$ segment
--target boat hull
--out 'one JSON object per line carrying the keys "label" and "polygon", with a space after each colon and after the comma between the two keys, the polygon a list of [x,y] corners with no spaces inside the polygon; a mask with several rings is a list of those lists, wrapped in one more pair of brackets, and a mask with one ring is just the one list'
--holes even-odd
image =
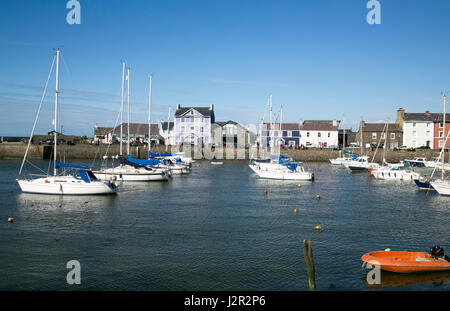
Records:
{"label": "boat hull", "polygon": [[377,266],[382,270],[399,273],[410,273],[427,272],[446,271],[450,271],[450,263],[442,259],[438,259],[432,258],[429,254],[421,252],[407,252],[385,251],[377,251],[373,252],[370,252],[362,256],[362,261],[369,264]]}
{"label": "boat hull", "polygon": [[60,195],[88,195],[109,194],[113,194],[117,193],[118,189],[112,182],[107,183],[99,181],[93,181],[89,183],[72,178],[56,177],[48,177],[50,178],[27,179],[17,180],[22,192],[27,193]]}
{"label": "boat hull", "polygon": [[450,196],[450,183],[437,181],[435,182],[430,182],[431,186],[441,195]]}

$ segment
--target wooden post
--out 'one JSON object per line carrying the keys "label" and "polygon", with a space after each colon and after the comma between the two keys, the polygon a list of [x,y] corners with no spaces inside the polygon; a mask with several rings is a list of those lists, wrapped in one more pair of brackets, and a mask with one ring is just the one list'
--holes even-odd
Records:
{"label": "wooden post", "polygon": [[303,249],[305,261],[307,269],[308,276],[309,288],[311,291],[315,290],[316,286],[315,285],[315,272],[314,259],[313,261],[311,242],[309,241],[304,240],[303,243]]}

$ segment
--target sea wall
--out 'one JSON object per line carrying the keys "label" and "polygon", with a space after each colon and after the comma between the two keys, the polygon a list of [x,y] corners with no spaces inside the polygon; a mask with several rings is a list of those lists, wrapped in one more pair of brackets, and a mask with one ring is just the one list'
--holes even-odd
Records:
{"label": "sea wall", "polygon": [[[79,144],[74,146],[66,145],[62,145],[58,146],[58,160],[71,159],[85,159],[91,161],[101,159],[105,154],[112,155],[118,155],[120,151],[119,145],[99,145]],[[298,161],[307,162],[327,162],[329,159],[339,157],[339,151],[327,149],[309,149],[307,150],[284,150],[281,153]],[[386,155],[387,162],[398,162],[405,159],[411,159],[416,156],[425,157],[430,160],[433,157],[439,156],[439,150],[416,150],[416,152],[387,150]],[[26,147],[26,143],[2,143],[0,146],[0,159],[22,159],[25,153]],[[28,159],[47,159],[53,157],[52,152],[52,146],[38,145],[31,145],[28,154]],[[130,152],[133,157],[140,158],[145,158],[147,153],[147,145],[140,147],[130,147]],[[236,150],[228,150],[224,149],[222,159],[229,159],[231,158],[238,159],[238,154]],[[376,154],[375,161],[381,163],[383,156],[383,150],[378,150]],[[157,153],[165,152],[165,146],[158,146],[151,151]],[[202,158],[200,153],[194,153],[193,147],[191,151],[191,156],[195,158]],[[240,155],[239,159],[249,159],[248,150],[245,150],[244,156]],[[367,151],[364,154],[369,156],[371,160],[376,151]],[[446,152],[446,162],[448,159],[448,152]],[[124,154],[126,154],[126,147],[124,147]]]}

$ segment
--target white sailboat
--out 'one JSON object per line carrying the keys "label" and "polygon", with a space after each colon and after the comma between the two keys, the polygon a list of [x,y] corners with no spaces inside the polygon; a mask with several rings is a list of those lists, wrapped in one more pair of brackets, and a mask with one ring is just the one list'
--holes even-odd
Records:
{"label": "white sailboat", "polygon": [[[274,128],[272,120],[272,95],[271,93],[269,98],[270,108],[270,117],[271,139],[271,153],[270,162],[265,162],[252,160],[249,165],[250,169],[254,172],[261,178],[270,179],[293,180],[305,180],[309,181],[314,180],[314,174],[305,170],[301,162],[295,161],[288,159],[280,154],[280,145],[279,141],[275,141],[274,132]],[[282,129],[281,125],[282,123],[282,107],[280,113],[280,132]],[[275,148],[277,151],[277,155],[272,154]]]}
{"label": "white sailboat", "polygon": [[[55,130],[51,132],[54,136],[53,159],[53,176],[45,175],[39,178],[18,178],[17,181],[22,191],[26,193],[50,194],[59,195],[80,195],[103,194],[113,194],[117,193],[118,189],[114,182],[110,181],[107,182],[99,181],[88,167],[84,166],[61,163],[57,161],[57,134],[59,79],[59,62],[60,50],[56,50],[56,77],[55,100],[55,108],[53,124]],[[23,167],[27,157],[28,152],[42,105],[50,76],[53,69],[54,59],[52,65],[39,108],[30,137],[23,161],[19,173],[20,177]],[[76,170],[76,174],[72,175],[58,175],[58,167]]]}
{"label": "white sailboat", "polygon": [[[163,168],[145,167],[141,165],[134,163],[123,157],[123,118],[124,96],[125,66],[125,62],[123,62],[122,87],[121,114],[120,137],[120,165],[116,167],[106,168],[102,168],[99,170],[93,171],[96,177],[102,180],[111,180],[140,182],[157,181],[167,181],[169,177],[168,170]],[[128,69],[127,79],[128,83],[127,90],[128,114],[128,124],[127,147],[127,154],[130,155],[130,134],[129,130],[130,116],[130,91],[129,87],[130,81],[130,69]]]}
{"label": "white sailboat", "polygon": [[441,179],[439,180],[430,181],[431,186],[441,195],[443,195],[450,196],[450,180],[445,178],[445,155],[444,151],[450,134],[450,131],[446,136],[446,94],[443,94],[444,107],[443,116],[443,143],[441,151],[442,160],[441,163]]}
{"label": "white sailboat", "polygon": [[[387,121],[385,127],[386,130],[383,148],[383,156],[382,165],[377,168],[369,169],[370,174],[377,179],[382,180],[389,180],[412,181],[420,178],[420,174],[408,169],[405,169],[403,163],[388,163],[386,160],[386,151],[388,143],[387,142],[388,133],[389,121]],[[381,143],[381,137],[380,140]]]}

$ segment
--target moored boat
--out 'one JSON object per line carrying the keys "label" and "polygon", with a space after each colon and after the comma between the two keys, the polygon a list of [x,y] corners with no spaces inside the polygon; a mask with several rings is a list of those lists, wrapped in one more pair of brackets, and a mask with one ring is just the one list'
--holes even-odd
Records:
{"label": "moored boat", "polygon": [[450,262],[440,257],[434,257],[427,253],[423,252],[392,251],[391,251],[374,251],[363,255],[361,259],[364,262],[371,265],[377,266],[382,270],[399,273],[431,272],[436,271],[450,271]]}

